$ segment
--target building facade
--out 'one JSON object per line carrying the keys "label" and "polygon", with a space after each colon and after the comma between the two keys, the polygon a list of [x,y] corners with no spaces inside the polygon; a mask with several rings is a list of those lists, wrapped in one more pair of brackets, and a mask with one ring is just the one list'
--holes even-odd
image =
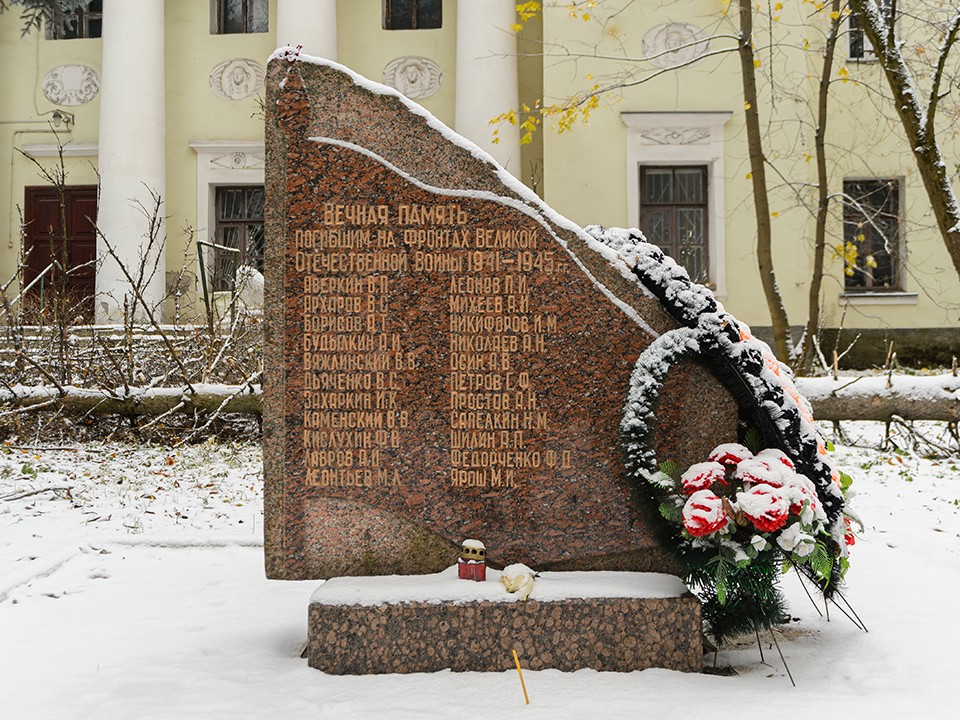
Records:
{"label": "building facade", "polygon": [[[34,292],[57,285],[58,258],[71,268],[68,291],[87,300],[77,310],[98,323],[119,323],[132,286],[162,314],[187,313],[205,293],[230,292],[239,265],[261,266],[263,242],[263,73],[266,59],[277,47],[301,45],[304,53],[334,59],[367,77],[392,85],[491,154],[556,209],[580,224],[637,226],[714,290],[729,310],[755,327],[770,325],[756,263],[756,235],[745,134],[744,103],[735,45],[736,23],[721,0],[669,3],[599,2],[547,7],[530,19],[519,17],[511,0],[92,0],[68,27],[22,33],[16,8],[0,16],[0,170],[6,181],[0,203],[0,282],[16,276]],[[883,77],[856,27],[845,26],[832,79],[828,139],[833,210],[828,221],[826,274],[820,298],[825,329],[857,329],[876,338],[934,338],[947,353],[956,352],[960,284],[930,214],[928,201],[890,103],[883,104]],[[763,20],[755,37],[772,202],[774,259],[778,282],[792,325],[805,324],[813,260],[815,162],[811,163],[825,16],[812,19],[808,8],[789,5]],[[561,116],[547,116],[529,143],[510,122],[489,123],[506,111],[550,105],[607,83],[616,86],[566,132]],[[65,223],[69,249],[51,240]]]}

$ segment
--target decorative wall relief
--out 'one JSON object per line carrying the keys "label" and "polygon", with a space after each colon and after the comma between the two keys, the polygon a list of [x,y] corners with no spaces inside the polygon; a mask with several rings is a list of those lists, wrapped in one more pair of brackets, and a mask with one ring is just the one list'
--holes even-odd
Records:
{"label": "decorative wall relief", "polygon": [[221,63],[214,67],[210,74],[210,84],[212,89],[219,97],[229,100],[239,101],[250,97],[262,91],[264,84],[264,69],[257,61],[246,58],[235,58]]}
{"label": "decorative wall relief", "polygon": [[424,98],[433,95],[440,89],[442,82],[442,73],[437,63],[428,58],[419,56],[404,56],[393,60],[384,68],[383,79],[384,84],[393,87],[410,99]]}
{"label": "decorative wall relief", "polygon": [[209,160],[211,165],[220,168],[235,170],[264,169],[264,153],[236,151],[213,157]]}
{"label": "decorative wall relief", "polygon": [[42,85],[42,91],[45,97],[52,103],[59,106],[79,106],[91,101],[100,91],[100,79],[95,69],[79,64],[68,64],[54,67],[45,75]]}
{"label": "decorative wall relief", "polygon": [[690,62],[702,56],[710,46],[703,29],[695,25],[686,23],[666,23],[651,28],[642,38],[642,51],[648,62],[658,68],[670,68]]}
{"label": "decorative wall relief", "polygon": [[665,127],[663,128],[653,128],[643,131],[640,135],[645,145],[686,145],[705,144],[709,143],[710,129],[703,127],[676,128]]}

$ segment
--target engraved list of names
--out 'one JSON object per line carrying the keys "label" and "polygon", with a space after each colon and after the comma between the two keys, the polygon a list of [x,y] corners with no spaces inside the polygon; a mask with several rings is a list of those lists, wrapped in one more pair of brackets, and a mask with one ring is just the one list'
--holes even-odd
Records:
{"label": "engraved list of names", "polygon": [[[435,204],[322,204],[316,225],[294,230],[295,269],[303,278],[302,359],[304,396],[302,425],[306,485],[315,487],[368,489],[411,484],[416,466],[395,461],[407,451],[412,437],[426,428],[443,434],[443,480],[450,488],[476,488],[483,492],[518,487],[544,470],[570,468],[570,451],[545,442],[553,423],[530,359],[543,354],[558,331],[557,315],[531,303],[532,282],[550,283],[561,261],[556,250],[544,250],[536,230],[524,227],[485,227],[470,216],[466,202],[443,202]],[[442,323],[441,338],[431,343],[417,342],[408,316],[414,306],[419,317]],[[428,374],[440,376],[440,410],[416,394],[426,392]],[[430,292],[411,291],[409,287],[430,288]]]}

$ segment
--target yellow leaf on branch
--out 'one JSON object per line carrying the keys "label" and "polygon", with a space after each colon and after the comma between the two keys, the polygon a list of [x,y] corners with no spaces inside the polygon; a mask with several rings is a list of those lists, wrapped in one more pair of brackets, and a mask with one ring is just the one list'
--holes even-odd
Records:
{"label": "yellow leaf on branch", "polygon": [[517,3],[515,6],[516,11],[520,19],[525,22],[533,18],[541,11],[541,3],[532,1],[528,2]]}

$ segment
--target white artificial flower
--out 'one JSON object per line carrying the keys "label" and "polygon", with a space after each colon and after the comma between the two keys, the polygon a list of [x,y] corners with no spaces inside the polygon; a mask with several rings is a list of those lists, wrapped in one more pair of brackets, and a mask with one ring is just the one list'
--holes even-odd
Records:
{"label": "white artificial flower", "polygon": [[804,532],[801,525],[798,522],[784,529],[777,538],[777,542],[780,547],[786,551],[792,553],[798,557],[805,557],[813,552],[816,545],[815,539],[810,535]]}

